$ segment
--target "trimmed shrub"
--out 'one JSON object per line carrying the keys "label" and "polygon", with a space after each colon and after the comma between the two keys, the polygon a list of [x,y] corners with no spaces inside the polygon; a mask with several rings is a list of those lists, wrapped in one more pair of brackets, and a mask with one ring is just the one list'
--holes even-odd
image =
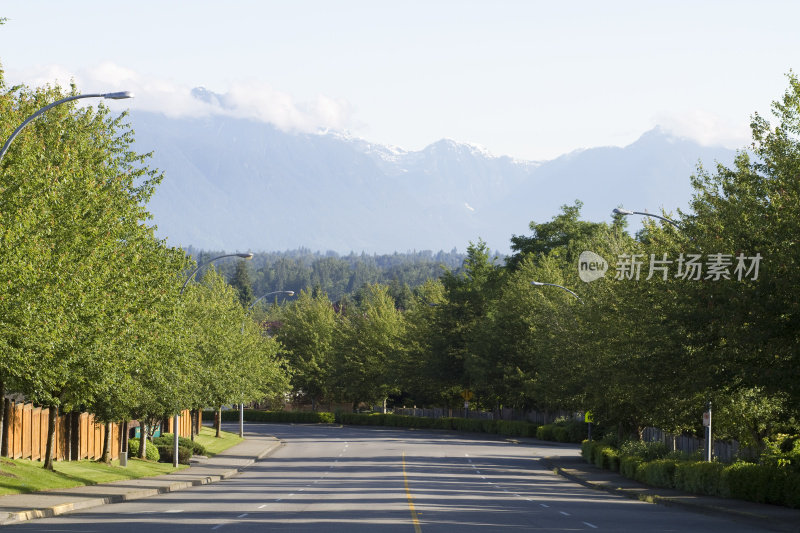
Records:
{"label": "trimmed shrub", "polygon": [[645,461],[651,461],[665,458],[668,453],[667,447],[664,443],[659,441],[655,442],[647,442],[635,440],[624,441],[619,447],[620,451],[623,455],[630,455],[638,457]]}
{"label": "trimmed shrub", "polygon": [[536,434],[536,438],[541,440],[552,441],[556,440],[554,431],[555,427],[553,424],[545,424],[537,428]]}
{"label": "trimmed shrub", "polygon": [[636,472],[636,479],[653,486],[667,488],[675,488],[675,481],[676,461],[665,459],[657,459],[657,460],[641,463]]}
{"label": "trimmed shrub", "polygon": [[637,479],[637,472],[640,466],[643,462],[642,459],[636,456],[627,455],[620,458],[620,473],[624,476],[631,479]]}
{"label": "trimmed shrub", "polygon": [[[148,443],[145,451],[147,460],[155,462],[158,462],[160,458],[159,452],[156,446],[151,443]],[[139,439],[129,439],[128,444],[128,458],[137,458],[139,453],[140,446]]]}
{"label": "trimmed shrub", "polygon": [[[190,450],[193,455],[207,455],[207,451],[203,445],[186,437],[179,437],[179,447],[184,447]],[[156,445],[162,445],[174,447],[174,434],[170,433],[165,433],[153,439],[153,443]]]}
{"label": "trimmed shrub", "polygon": [[553,429],[553,433],[556,441],[564,443],[569,442],[570,437],[569,433],[565,427],[560,425],[555,425]]}
{"label": "trimmed shrub", "polygon": [[[158,444],[154,446],[158,449],[159,457],[160,455],[159,462],[168,463],[173,463],[173,446],[171,445]],[[179,446],[179,455],[178,459],[179,464],[188,465],[193,454],[191,449],[187,447]]]}
{"label": "trimmed shrub", "polygon": [[[282,411],[267,411],[244,409],[244,421],[249,422],[280,423],[335,423],[334,413],[324,412]],[[228,422],[239,422],[239,410],[224,410],[222,413],[222,420]],[[203,418],[213,420],[215,411],[204,411]]]}
{"label": "trimmed shrub", "polygon": [[619,452],[615,449],[609,446],[603,445],[602,443],[591,449],[592,458],[591,462],[600,468],[618,471],[619,469]]}
{"label": "trimmed shrub", "polygon": [[594,463],[594,459],[597,447],[601,445],[598,441],[594,441],[584,440],[581,444],[581,455],[587,463]]}
{"label": "trimmed shrub", "polygon": [[581,442],[588,437],[588,432],[587,425],[584,421],[576,419],[572,419],[561,423],[567,432],[568,436],[567,442],[577,443]]}
{"label": "trimmed shrub", "polygon": [[721,475],[725,465],[715,462],[677,462],[675,469],[675,488],[689,492],[716,496],[721,495]]}

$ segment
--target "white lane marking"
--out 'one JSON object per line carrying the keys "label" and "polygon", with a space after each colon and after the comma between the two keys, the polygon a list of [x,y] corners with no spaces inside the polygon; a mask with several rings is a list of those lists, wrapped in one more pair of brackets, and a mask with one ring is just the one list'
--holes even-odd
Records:
{"label": "white lane marking", "polygon": [[305,491],[305,488],[300,488],[298,492],[302,492]]}
{"label": "white lane marking", "polygon": [[588,522],[581,522],[584,524],[592,528],[596,529],[599,527],[595,525]]}
{"label": "white lane marking", "polygon": [[293,497],[295,494],[296,493],[293,493],[289,494],[289,497]]}
{"label": "white lane marking", "polygon": [[279,502],[283,500],[280,498],[275,500],[277,502]]}
{"label": "white lane marking", "polygon": [[263,504],[261,505],[257,508],[261,509],[266,507],[267,505],[268,504]]}
{"label": "white lane marking", "polygon": [[224,526],[226,524],[221,524],[223,523],[219,524],[213,527],[212,530],[215,530],[220,528]]}
{"label": "white lane marking", "polygon": [[545,508],[549,508],[549,505],[541,503],[540,502],[540,506],[544,507]]}
{"label": "white lane marking", "polygon": [[568,513],[563,511],[559,511],[559,513],[565,516],[572,516]]}
{"label": "white lane marking", "polygon": [[529,498],[526,498],[527,501],[532,502],[533,502],[533,500]]}
{"label": "white lane marking", "polygon": [[248,514],[249,513],[244,513],[242,514],[237,516],[237,518],[242,518],[247,516]]}
{"label": "white lane marking", "polygon": [[481,475],[481,478],[485,480],[486,478],[486,477]]}
{"label": "white lane marking", "polygon": [[173,509],[175,510],[171,510],[163,511],[166,513],[180,513],[184,511],[179,509]]}

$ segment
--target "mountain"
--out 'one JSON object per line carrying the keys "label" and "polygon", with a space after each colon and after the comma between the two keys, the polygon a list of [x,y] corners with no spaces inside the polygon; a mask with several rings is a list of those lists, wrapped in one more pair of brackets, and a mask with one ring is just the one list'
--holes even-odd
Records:
{"label": "mountain", "polygon": [[[579,150],[547,162],[519,161],[506,156],[496,157],[476,147],[443,139],[419,151],[405,151],[334,133],[320,134],[285,133],[266,123],[217,115],[201,118],[171,118],[158,113],[134,112],[130,119],[136,134],[136,151],[154,153],[150,165],[164,171],[165,177],[148,206],[161,237],[167,237],[169,244],[227,251],[267,251],[305,248],[340,252],[390,253],[394,251],[463,249],[481,237],[492,249],[507,252],[512,234],[527,234],[529,221],[545,222],[558,213],[560,206],[578,199],[584,201],[583,217],[592,220],[608,220],[612,208],[620,205],[633,210],[684,209],[691,196],[689,178],[699,161],[712,168],[716,160],[729,165],[735,154],[726,148],[701,146],[690,140],[673,137],[657,127],[627,147],[607,147]],[[214,94],[198,93],[198,98],[210,98]],[[640,221],[630,220],[634,229]]]}

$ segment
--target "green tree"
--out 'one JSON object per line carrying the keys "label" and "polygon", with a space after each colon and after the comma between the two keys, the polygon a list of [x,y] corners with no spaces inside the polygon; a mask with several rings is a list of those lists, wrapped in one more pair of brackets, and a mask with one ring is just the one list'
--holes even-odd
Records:
{"label": "green tree", "polygon": [[[11,378],[29,400],[52,407],[45,467],[51,468],[55,416],[59,408],[68,411],[88,403],[104,390],[105,376],[115,361],[103,356],[103,344],[118,332],[117,301],[135,287],[136,280],[123,256],[151,231],[141,223],[149,217],[143,206],[161,176],[143,166],[146,158],[131,151],[132,134],[122,117],[112,117],[105,107],[81,108],[63,103],[33,122],[14,142],[5,157],[0,172],[1,233],[0,272],[9,282],[0,289],[3,346],[7,348],[0,373]],[[20,86],[7,90],[2,86],[0,134],[5,137],[26,117],[64,95],[59,87],[30,90]]]}
{"label": "green tree", "polygon": [[282,325],[276,334],[276,338],[286,350],[288,362],[292,372],[291,383],[295,395],[307,398],[312,401],[312,408],[316,410],[320,401],[331,399],[331,375],[335,345],[335,337],[339,322],[333,307],[326,294],[321,292],[312,293],[303,289],[296,300],[288,305],[284,313]]}
{"label": "green tree", "polygon": [[247,308],[253,301],[254,297],[252,285],[250,279],[248,266],[246,260],[239,260],[236,264],[236,269],[233,277],[230,282],[231,286],[235,288],[238,294],[239,301],[243,307]]}
{"label": "green tree", "polygon": [[335,385],[334,393],[338,398],[352,402],[355,406],[362,401],[372,405],[381,404],[385,407],[389,395],[399,393],[399,375],[397,369],[403,358],[405,331],[405,321],[401,312],[396,309],[394,299],[389,293],[388,287],[378,284],[366,286],[358,306],[352,308],[340,325],[336,352],[334,358],[333,377]]}

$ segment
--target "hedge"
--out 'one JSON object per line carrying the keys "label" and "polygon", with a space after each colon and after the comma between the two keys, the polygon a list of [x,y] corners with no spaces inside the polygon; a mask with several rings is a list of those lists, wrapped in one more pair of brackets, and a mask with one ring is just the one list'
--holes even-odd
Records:
{"label": "hedge", "polygon": [[370,414],[350,413],[337,413],[336,422],[347,425],[361,425],[399,427],[422,429],[440,429],[482,433],[498,434],[508,436],[535,437],[537,429],[536,425],[527,422],[517,421],[452,418],[446,417],[437,419],[402,415],[375,413]]}
{"label": "hedge", "polygon": [[[688,492],[800,508],[800,474],[788,468],[771,465],[756,464],[740,462],[728,465],[722,463],[669,459],[659,459],[647,460],[640,455],[628,455],[601,442],[583,441],[580,452],[586,461],[606,469],[618,469],[623,476],[657,487],[672,488]],[[641,455],[653,455],[647,447],[633,445],[625,448],[648,453]]]}
{"label": "hedge", "polygon": [[[325,412],[284,411],[268,411],[244,409],[244,421],[249,422],[280,423],[335,423],[335,418],[333,413]],[[239,422],[239,410],[222,410],[222,420],[228,422]],[[214,419],[214,411],[204,411],[203,416],[204,419]]]}
{"label": "hedge", "polygon": [[579,420],[569,420],[542,425],[537,428],[536,437],[541,440],[575,443],[580,443],[586,438],[587,434],[586,424]]}

